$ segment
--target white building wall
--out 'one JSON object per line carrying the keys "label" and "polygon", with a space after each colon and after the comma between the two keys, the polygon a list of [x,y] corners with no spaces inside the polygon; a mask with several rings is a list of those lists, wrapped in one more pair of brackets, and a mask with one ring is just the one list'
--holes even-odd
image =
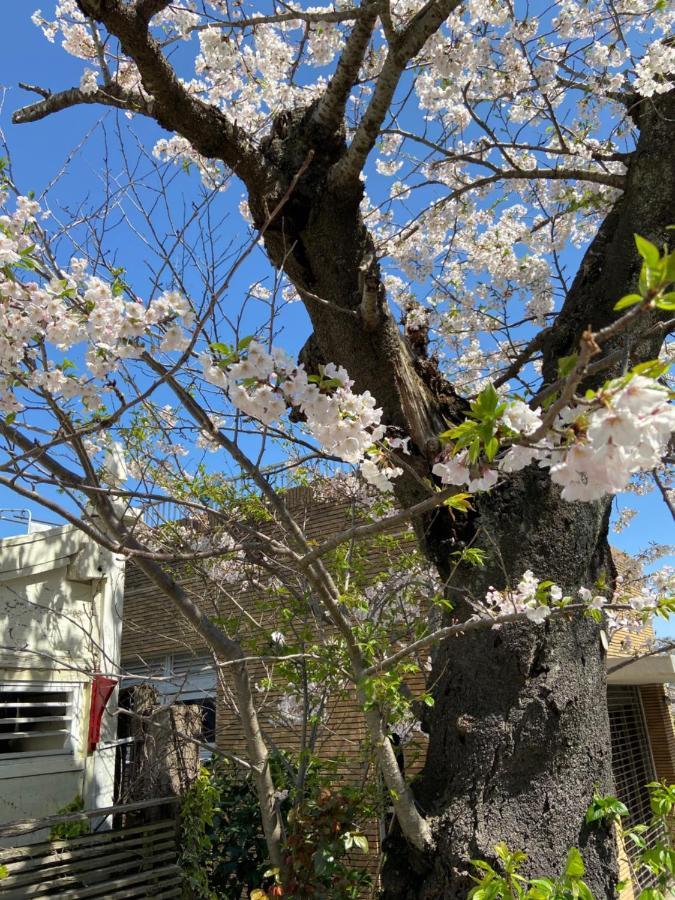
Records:
{"label": "white building wall", "polygon": [[[102,722],[100,748],[89,755],[87,748],[91,686],[95,672],[118,678],[124,583],[124,560],[99,547],[72,525],[0,540],[0,691],[5,685],[5,715],[13,715],[6,700],[27,689],[65,690],[71,692],[69,733],[62,744],[48,736],[43,739],[30,738],[19,752],[19,741],[2,741],[11,726],[0,718],[0,823],[54,814],[80,794],[87,809],[110,805],[113,797],[116,720],[116,691],[109,700]],[[42,697],[34,692],[26,697]]]}

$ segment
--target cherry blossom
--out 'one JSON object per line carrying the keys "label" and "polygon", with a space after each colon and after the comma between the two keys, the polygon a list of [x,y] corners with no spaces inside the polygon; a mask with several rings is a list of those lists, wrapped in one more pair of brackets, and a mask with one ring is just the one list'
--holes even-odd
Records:
{"label": "cherry blossom", "polygon": [[370,452],[372,447],[385,436],[385,427],[381,424],[382,412],[368,391],[358,394],[352,391],[353,383],[344,369],[329,363],[324,367],[320,377],[309,377],[303,365],[294,363],[285,352],[277,348],[270,353],[257,341],[251,340],[237,356],[237,360],[225,366],[217,365],[209,354],[202,354],[201,359],[205,379],[228,391],[229,399],[241,411],[267,425],[277,422],[289,407],[297,407],[304,415],[307,428],[325,453],[336,456],[348,463],[361,463],[362,476],[383,490],[391,490],[390,479],[401,473],[397,467],[376,465],[375,458],[380,454]]}
{"label": "cherry blossom", "polygon": [[[527,324],[545,325],[555,309],[560,282],[554,255],[569,244],[582,246],[616,198],[624,166],[620,135],[607,132],[602,109],[627,85],[647,98],[665,91],[675,66],[675,51],[667,39],[675,17],[670,9],[641,0],[606,11],[599,3],[559,2],[549,27],[525,9],[475,0],[458,7],[419,52],[411,95],[430,126],[424,157],[414,138],[401,128],[385,127],[374,156],[374,169],[383,178],[395,177],[386,202],[377,204],[366,194],[362,211],[381,251],[390,298],[403,311],[406,332],[414,343],[433,331],[442,375],[469,394],[481,390],[498,367],[507,365],[525,338],[507,324],[515,309],[523,310]],[[1,276],[0,293],[9,301],[1,315],[3,378],[0,383],[0,404],[6,412],[20,411],[23,402],[11,379],[20,372],[25,386],[79,401],[90,410],[109,388],[104,382],[145,352],[182,353],[190,348],[191,305],[168,292],[147,302],[112,289],[113,285],[71,263],[70,269],[43,280]],[[573,403],[570,415],[562,414],[547,435],[532,442],[543,416],[520,399],[509,399],[500,420],[497,458],[471,458],[447,446],[432,468],[441,483],[483,492],[532,463],[546,466],[565,500],[588,501],[625,489],[636,472],[658,465],[673,427],[673,412],[664,391],[653,379],[637,375],[624,384],[609,384],[589,406]],[[222,4],[208,3],[203,12],[181,2],[162,10],[150,23],[158,41],[194,43],[196,52],[179,74],[187,91],[225,110],[235,102],[237,124],[260,135],[279,111],[309,106],[326,86],[325,68],[334,62],[352,25],[337,21],[277,20],[239,28],[221,23]],[[198,346],[205,381],[223,390],[236,409],[269,427],[281,422],[290,406],[299,410],[306,429],[324,453],[359,467],[364,480],[387,492],[400,471],[393,455],[376,448],[387,436],[376,400],[367,392],[355,393],[348,373],[328,364],[318,381],[284,355],[253,342],[226,365]],[[59,40],[67,52],[84,62],[78,90],[91,97],[108,78],[144,103],[150,99],[135,65],[113,41],[103,40],[74,0],[60,0],[32,17],[49,41]],[[185,138],[174,135],[155,142],[155,158],[197,169],[209,188],[225,188],[230,176],[221,163],[202,157]],[[21,197],[0,231],[0,265],[12,267],[24,262],[37,205]],[[61,351],[82,345],[85,371],[63,373],[51,355],[45,371],[26,372],[25,355],[42,343]],[[380,30],[361,64],[361,85],[348,102],[352,111],[367,96],[386,56]],[[396,2],[391,9],[392,21],[402,27],[419,9],[415,2]],[[424,182],[432,193],[423,207],[415,207],[414,190]],[[587,71],[584,86],[569,85],[570,71]],[[555,118],[564,103],[565,137]],[[500,116],[489,112],[490,98],[499,98]],[[306,15],[331,12],[318,6],[304,11]],[[548,137],[534,141],[532,128]],[[244,6],[231,14],[246,19]]]}
{"label": "cherry blossom", "polygon": [[626,488],[632,475],[642,469],[651,469],[658,465],[665,454],[671,434],[675,429],[675,407],[669,402],[668,391],[653,379],[634,374],[629,380],[621,379],[611,383],[598,394],[599,405],[588,414],[586,437],[583,441],[574,443],[564,454],[563,458],[552,465],[550,471],[552,480],[563,486],[562,497],[568,500],[595,500],[608,493],[616,493]]}

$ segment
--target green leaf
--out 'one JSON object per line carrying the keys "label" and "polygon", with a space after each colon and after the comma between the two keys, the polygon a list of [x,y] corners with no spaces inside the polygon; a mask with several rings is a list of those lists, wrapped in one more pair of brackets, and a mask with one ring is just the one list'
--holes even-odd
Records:
{"label": "green leaf", "polygon": [[478,426],[476,422],[470,421],[465,421],[440,435],[440,440],[455,440],[458,449],[462,449],[474,440],[478,431]]}
{"label": "green leaf", "polygon": [[568,853],[564,875],[572,879],[577,879],[582,877],[585,873],[585,866],[580,851],[576,848],[572,847]]}
{"label": "green leaf", "polygon": [[655,299],[654,303],[655,307],[663,310],[670,311],[675,310],[675,292],[669,292]]}
{"label": "green leaf", "polygon": [[475,859],[471,861],[472,866],[479,870],[494,874],[494,870],[491,865],[487,862],[479,859]]}
{"label": "green leaf", "polygon": [[533,878],[530,883],[531,887],[527,894],[528,900],[546,900],[554,895],[555,891],[555,884],[550,878]]}
{"label": "green leaf", "polygon": [[582,881],[578,881],[576,885],[578,895],[581,900],[594,900],[594,896],[586,883]]}
{"label": "green leaf", "polygon": [[499,886],[495,884],[491,884],[486,886],[480,886],[471,890],[468,895],[468,900],[495,900],[498,896]]}
{"label": "green leaf", "polygon": [[0,866],[0,880],[8,877],[9,875],[9,870],[7,866],[3,864],[1,865]]}
{"label": "green leaf", "polygon": [[638,252],[650,268],[654,268],[658,265],[660,258],[660,254],[658,248],[649,241],[637,234],[633,234]]}
{"label": "green leaf", "polygon": [[485,551],[479,548],[467,547],[462,550],[455,551],[451,554],[453,558],[458,559],[462,562],[471,566],[484,567],[485,563],[486,555]]}
{"label": "green leaf", "polygon": [[670,364],[666,362],[662,362],[657,359],[643,362],[635,366],[631,369],[631,374],[640,375],[654,379],[658,379],[668,372]]}
{"label": "green leaf", "polygon": [[499,397],[493,385],[489,384],[484,390],[480,392],[476,400],[471,403],[471,417],[479,421],[490,420],[494,421],[499,415],[501,406]]}
{"label": "green leaf", "polygon": [[509,858],[511,854],[507,845],[503,842],[498,842],[494,848],[497,855],[502,862],[506,862]]}
{"label": "green leaf", "polygon": [[567,377],[572,372],[578,361],[578,354],[574,354],[558,358],[558,374],[560,378]]}
{"label": "green leaf", "polygon": [[664,276],[667,284],[675,282],[675,250],[665,257],[665,271]]}
{"label": "green leaf", "polygon": [[605,819],[612,820],[628,815],[628,808],[616,797],[611,795],[603,796],[596,794],[588,808],[585,819],[588,824],[597,821]]}
{"label": "green leaf", "polygon": [[624,296],[615,304],[614,309],[616,311],[620,311],[643,301],[643,298],[640,294],[632,293]]}
{"label": "green leaf", "polygon": [[211,349],[218,353],[225,355],[230,355],[233,349],[230,345],[220,342],[214,342],[209,345]]}
{"label": "green leaf", "polygon": [[444,501],[444,505],[464,513],[471,509],[470,499],[472,495],[468,493],[458,493],[449,497]]}
{"label": "green leaf", "polygon": [[496,455],[499,449],[500,445],[499,441],[496,437],[492,437],[487,441],[485,443],[485,453],[488,461],[492,461]]}
{"label": "green leaf", "polygon": [[238,350],[245,350],[254,339],[254,335],[250,335],[243,338],[238,342],[237,347]]}

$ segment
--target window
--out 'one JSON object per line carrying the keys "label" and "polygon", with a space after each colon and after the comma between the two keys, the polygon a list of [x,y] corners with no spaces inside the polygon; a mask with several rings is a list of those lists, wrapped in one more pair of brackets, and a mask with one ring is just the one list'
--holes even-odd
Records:
{"label": "window", "polygon": [[[163,705],[170,705],[180,708],[185,715],[198,714],[201,720],[198,728],[189,727],[187,730],[199,740],[209,745],[214,745],[216,738],[216,674],[213,660],[209,657],[190,654],[176,654],[146,659],[140,664],[124,665],[128,674],[124,681],[125,689],[144,682],[153,685],[157,692],[157,702]],[[208,758],[210,752],[204,748],[201,752],[202,758]]]}
{"label": "window", "polygon": [[651,817],[649,794],[645,784],[655,779],[648,738],[643,719],[642,708],[638,691],[636,687],[609,685],[608,690],[608,700],[612,753],[612,765],[617,795],[629,809],[628,824],[633,825],[650,822]]}
{"label": "window", "polygon": [[22,755],[29,756],[47,753],[72,753],[74,686],[65,684],[5,683],[0,686],[0,756]]}
{"label": "window", "polygon": [[149,683],[157,690],[160,702],[168,704],[185,700],[205,699],[214,697],[216,692],[216,676],[213,660],[209,657],[201,657],[188,654],[176,654],[123,663],[123,668],[127,674],[124,680],[124,687],[131,687],[136,684]]}

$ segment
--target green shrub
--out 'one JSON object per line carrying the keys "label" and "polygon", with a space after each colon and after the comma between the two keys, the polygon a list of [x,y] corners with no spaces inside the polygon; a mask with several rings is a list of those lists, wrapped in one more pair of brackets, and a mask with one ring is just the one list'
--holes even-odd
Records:
{"label": "green shrub", "polygon": [[188,791],[182,803],[180,823],[180,864],[184,873],[184,897],[205,900],[238,900],[244,887],[249,891],[260,885],[267,866],[267,853],[255,790],[250,778],[234,765],[221,759],[213,759],[202,767],[198,777]]}

